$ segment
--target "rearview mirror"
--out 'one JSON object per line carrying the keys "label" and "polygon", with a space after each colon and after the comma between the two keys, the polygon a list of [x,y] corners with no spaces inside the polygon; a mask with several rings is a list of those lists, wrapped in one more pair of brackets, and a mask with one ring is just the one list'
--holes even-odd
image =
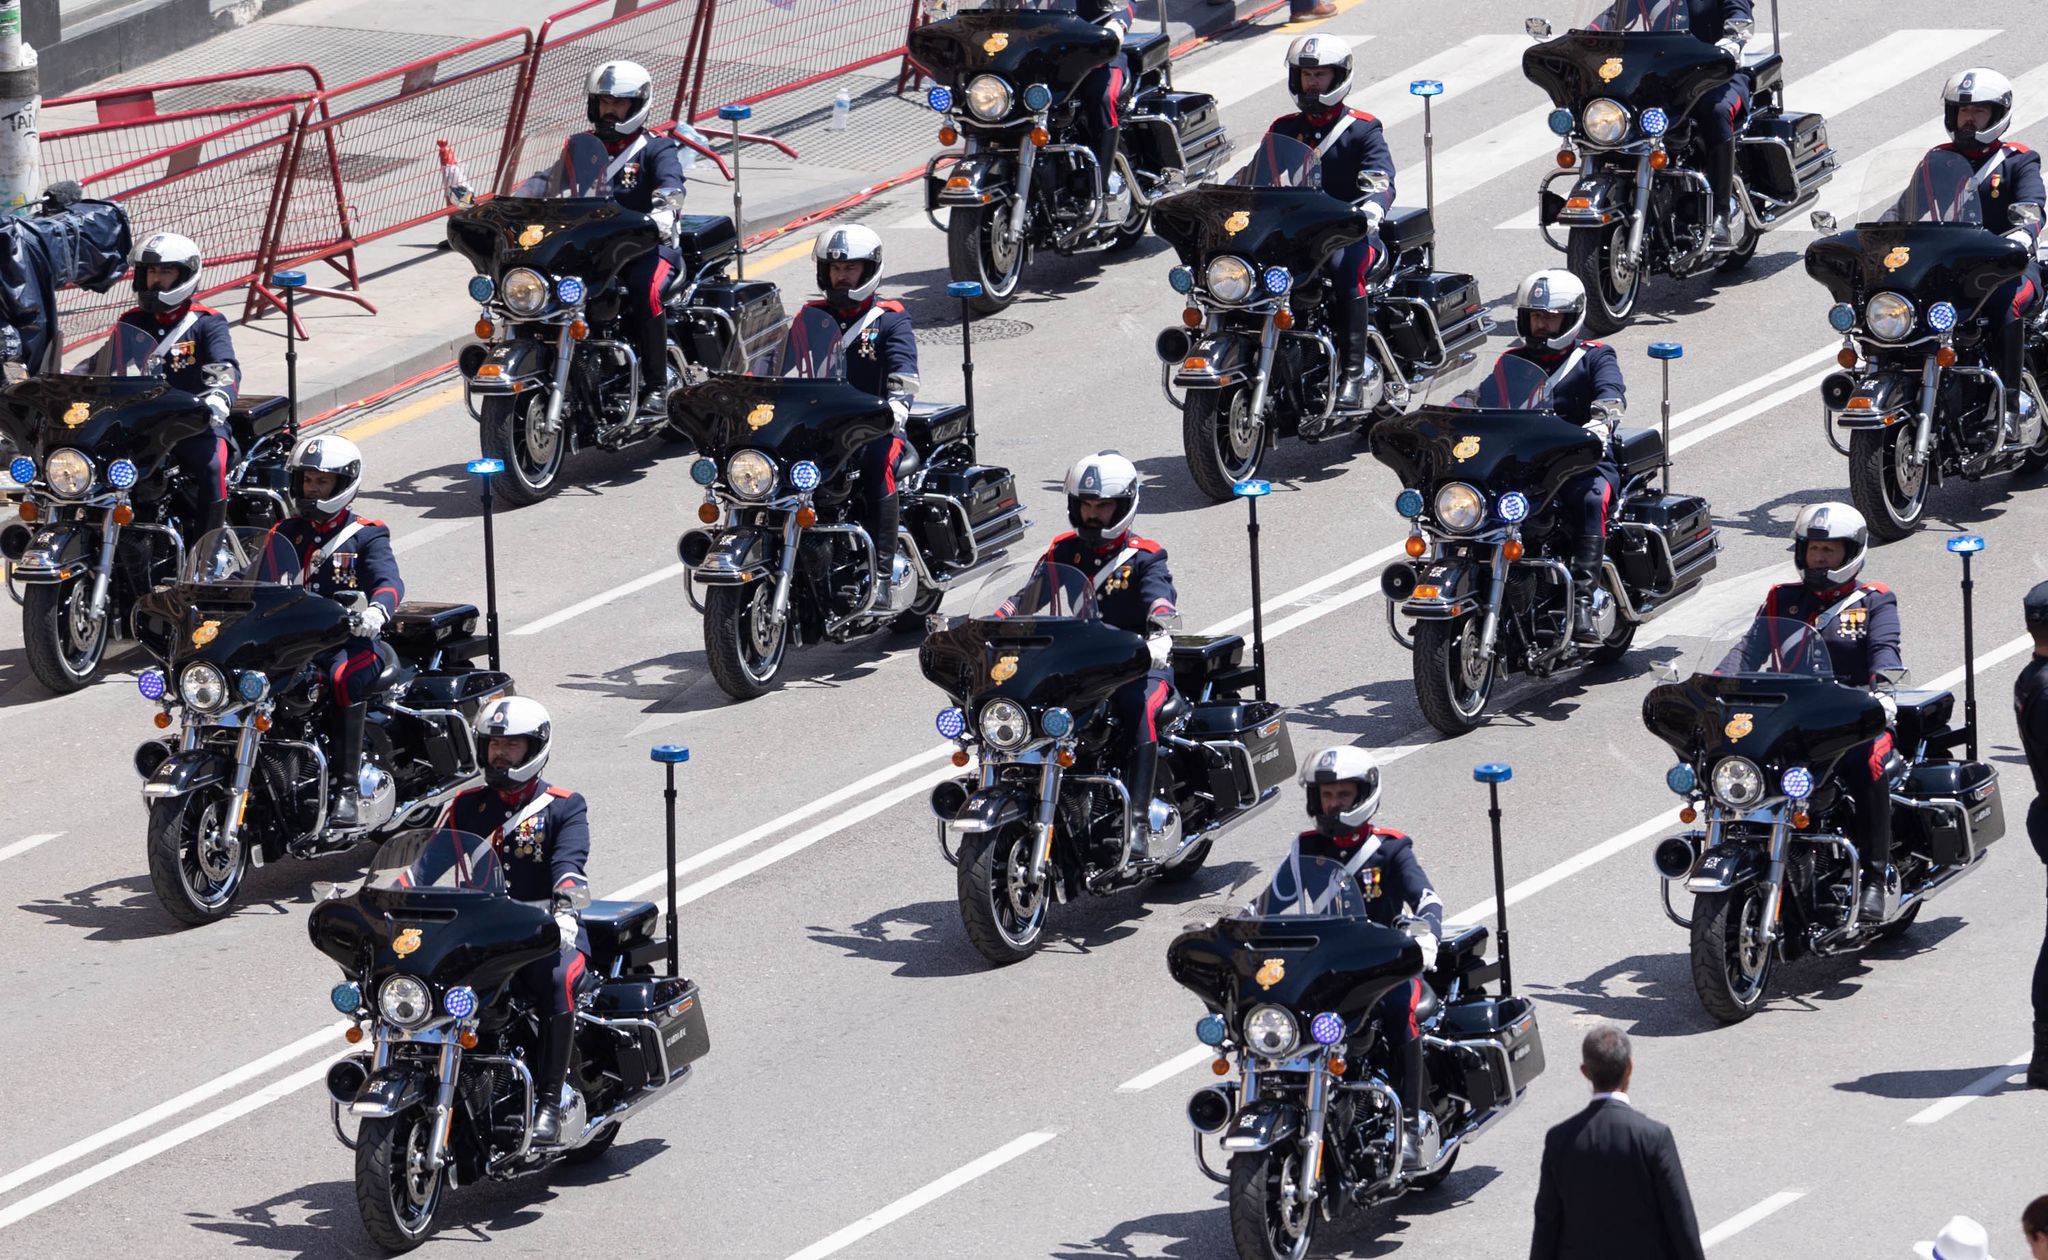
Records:
{"label": "rearview mirror", "polygon": [[2015,226],[2024,227],[2031,227],[2041,224],[2043,220],[2043,206],[2029,203],[2017,203],[2008,208],[2009,221]]}
{"label": "rearview mirror", "polygon": [[1533,39],[1542,40],[1550,38],[1552,34],[1552,28],[1547,19],[1540,17],[1530,17],[1525,20],[1525,30]]}
{"label": "rearview mirror", "polygon": [[1838,223],[1835,215],[1826,211],[1813,211],[1810,217],[1811,225],[1816,232],[1823,234],[1834,234],[1838,229]]}
{"label": "rearview mirror", "polygon": [[1391,177],[1385,172],[1377,170],[1367,170],[1360,173],[1358,181],[1362,196],[1368,197],[1382,193],[1388,190],[1392,183]]}
{"label": "rearview mirror", "polygon": [[1675,661],[1668,660],[1657,663],[1655,667],[1656,677],[1661,681],[1674,683],[1681,680],[1681,674]]}
{"label": "rearview mirror", "polygon": [[1911,680],[1911,670],[1907,667],[1901,666],[1878,671],[1878,677],[1880,681],[1894,689],[1905,687]]}

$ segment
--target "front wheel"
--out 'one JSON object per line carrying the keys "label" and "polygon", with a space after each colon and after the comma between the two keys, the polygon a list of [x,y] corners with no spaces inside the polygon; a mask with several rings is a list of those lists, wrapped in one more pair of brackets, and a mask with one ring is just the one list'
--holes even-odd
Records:
{"label": "front wheel", "polygon": [[1251,414],[1250,386],[1242,383],[1217,389],[1190,390],[1185,399],[1183,433],[1186,458],[1197,489],[1216,502],[1227,502],[1234,497],[1234,485],[1256,476],[1265,448],[1263,429]]}
{"label": "front wheel", "polygon": [[1706,1011],[1721,1024],[1734,1024],[1747,1019],[1763,1005],[1776,955],[1766,936],[1770,925],[1764,921],[1768,885],[1754,882],[1728,892],[1701,894],[1695,900],[1691,934],[1691,969],[1695,987]]}
{"label": "front wheel", "polygon": [[1496,674],[1493,660],[1480,655],[1480,618],[1470,614],[1452,621],[1419,621],[1414,628],[1413,676],[1419,705],[1430,724],[1444,734],[1456,737],[1478,727],[1487,706]]}
{"label": "front wheel", "polygon": [[104,613],[96,619],[91,616],[92,573],[65,582],[28,584],[22,593],[24,647],[32,674],[53,694],[70,694],[95,681],[103,669],[112,618]]}
{"label": "front wheel", "polygon": [[1309,1250],[1317,1217],[1315,1204],[1302,1199],[1303,1154],[1291,1145],[1287,1148],[1235,1155],[1230,1162],[1229,1208],[1232,1234],[1240,1260],[1301,1260]]}
{"label": "front wheel", "polygon": [[775,582],[763,579],[743,586],[713,586],[706,589],[704,601],[704,640],[711,671],[719,687],[735,700],[751,700],[773,689],[785,657],[788,640],[788,620],[777,622],[772,617]]}
{"label": "front wheel", "polygon": [[503,461],[506,475],[498,482],[496,490],[511,506],[529,506],[552,496],[559,488],[560,475],[567,451],[567,416],[549,432],[545,427],[548,394],[543,391],[521,396],[485,396],[481,401],[480,441],[483,455]]}
{"label": "front wheel", "polygon": [[429,1236],[443,1187],[440,1171],[427,1169],[426,1161],[434,1127],[426,1110],[416,1108],[398,1116],[363,1120],[359,1131],[356,1154],[355,1189],[361,1217],[372,1240],[387,1251],[403,1253],[414,1249]]}
{"label": "front wheel", "polygon": [[231,842],[223,839],[228,796],[223,788],[203,788],[186,796],[157,799],[151,803],[147,835],[148,863],[153,888],[165,910],[186,926],[204,926],[230,914],[248,868],[248,846],[240,833]]}
{"label": "front wheel", "polygon": [[1855,430],[1851,435],[1849,472],[1852,501],[1865,518],[1873,535],[1882,542],[1898,541],[1914,533],[1924,521],[1931,478],[1928,462],[1913,468],[1911,461],[1917,424],[1903,423],[1879,430]]}
{"label": "front wheel", "polygon": [[957,898],[967,934],[975,949],[996,966],[1007,966],[1030,956],[1041,944],[1050,898],[1047,881],[1033,882],[1030,875],[1033,828],[1014,823],[996,831],[971,834],[963,840],[957,870]]}
{"label": "front wheel", "polygon": [[947,231],[949,272],[954,281],[979,281],[983,294],[965,300],[970,311],[977,315],[993,315],[1007,308],[1014,299],[1024,263],[1025,248],[1023,240],[1009,241],[1007,231],[1007,202],[974,209],[954,207],[949,214]]}
{"label": "front wheel", "polygon": [[1622,328],[1631,318],[1639,297],[1643,278],[1641,265],[1630,263],[1626,257],[1630,222],[1625,218],[1605,227],[1571,228],[1567,244],[1567,267],[1584,285],[1588,294],[1587,329],[1596,335],[1608,335]]}

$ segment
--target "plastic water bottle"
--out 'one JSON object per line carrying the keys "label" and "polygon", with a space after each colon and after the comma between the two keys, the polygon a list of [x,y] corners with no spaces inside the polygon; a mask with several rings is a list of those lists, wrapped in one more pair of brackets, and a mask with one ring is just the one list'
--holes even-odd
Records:
{"label": "plastic water bottle", "polygon": [[851,105],[850,92],[842,87],[835,97],[828,129],[835,132],[847,130]]}

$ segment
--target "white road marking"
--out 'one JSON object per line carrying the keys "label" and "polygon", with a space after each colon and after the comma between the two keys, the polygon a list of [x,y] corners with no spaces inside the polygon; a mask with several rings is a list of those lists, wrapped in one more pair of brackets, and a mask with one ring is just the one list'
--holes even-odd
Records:
{"label": "white road marking", "polygon": [[787,1260],[822,1260],[928,1204],[1052,1140],[1057,1134],[1047,1131],[1026,1134],[942,1177],[790,1256]]}
{"label": "white road marking", "polygon": [[1803,1197],[1805,1191],[1783,1191],[1772,1195],[1724,1222],[1701,1234],[1702,1249],[1708,1249],[1759,1222]]}
{"label": "white road marking", "polygon": [[1906,1123],[1923,1126],[1935,1124],[1980,1098],[1995,1092],[2009,1080],[2024,1071],[2031,1058],[2031,1053],[2025,1053],[1979,1078],[1956,1093],[1929,1106],[1909,1118]]}
{"label": "white road marking", "polygon": [[433,540],[466,530],[477,524],[478,518],[453,519],[430,522],[409,530],[391,540],[391,549],[396,554],[402,554]]}
{"label": "white road marking", "polygon": [[14,843],[0,848],[0,862],[33,849],[64,834],[63,832],[32,835]]}
{"label": "white road marking", "polygon": [[526,636],[541,633],[583,614],[662,582],[680,576],[686,571],[684,565],[679,562],[644,575],[538,619],[512,631],[513,636]]}
{"label": "white road marking", "polygon": [[1718,394],[1695,406],[1674,414],[1671,427],[1677,429],[1705,416],[1713,414],[1747,396],[1823,363],[1833,363],[1840,348],[1840,342],[1832,342],[1766,373],[1751,377],[1742,384]]}
{"label": "white road marking", "polygon": [[[1697,444],[1770,411],[1803,395],[1814,393],[1825,376],[1834,368],[1798,380],[1705,425],[1674,438],[1670,447],[1670,454],[1675,455]],[[1818,423],[1818,405],[1814,422]]]}
{"label": "white road marking", "polygon": [[1215,1057],[1217,1051],[1209,1047],[1198,1045],[1167,1061],[1128,1080],[1117,1087],[1118,1092],[1127,1093],[1147,1090],[1179,1074]]}

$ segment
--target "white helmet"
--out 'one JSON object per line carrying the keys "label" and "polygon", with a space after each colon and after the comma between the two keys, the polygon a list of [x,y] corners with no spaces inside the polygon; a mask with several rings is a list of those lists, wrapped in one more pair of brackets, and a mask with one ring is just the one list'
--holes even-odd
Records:
{"label": "white helmet", "polygon": [[[1298,772],[1298,781],[1305,787],[1306,809],[1319,832],[1331,838],[1356,834],[1376,814],[1381,798],[1381,770],[1370,750],[1352,745],[1341,745],[1324,749],[1305,761]],[[1350,807],[1334,814],[1322,813],[1319,790],[1324,784],[1351,782],[1357,784],[1357,797]]]}
{"label": "white helmet", "polygon": [[[1067,472],[1064,483],[1069,520],[1082,540],[1092,546],[1119,537],[1130,529],[1137,513],[1141,489],[1138,471],[1130,460],[1113,451],[1105,451],[1079,459]],[[1119,505],[1118,514],[1109,526],[1099,528],[1084,523],[1080,510],[1081,503],[1093,500],[1113,500]]]}
{"label": "white helmet", "polygon": [[[815,240],[812,252],[815,261],[818,286],[834,305],[849,306],[866,301],[875,291],[882,273],[882,243],[877,233],[864,225],[851,224],[828,230]],[[856,262],[862,264],[861,279],[854,288],[835,290],[830,283],[829,268],[834,262]]]}
{"label": "white helmet", "polygon": [[[1968,149],[1984,148],[1998,141],[2009,127],[2014,98],[2013,83],[2004,75],[1990,68],[1974,67],[1962,71],[1948,79],[1943,87],[1944,123],[1955,144]],[[1959,107],[1972,104],[1992,106],[1992,120],[1982,130],[1966,131],[1958,128]]]}
{"label": "white helmet", "polygon": [[[135,247],[131,256],[133,271],[132,282],[140,307],[154,313],[166,313],[180,308],[192,299],[199,285],[203,259],[198,245],[186,236],[168,232],[153,233]],[[155,266],[176,268],[180,277],[169,289],[155,290],[147,286],[146,269]]]}
{"label": "white helmet", "polygon": [[532,782],[547,762],[551,745],[551,719],[546,709],[536,700],[520,696],[508,696],[485,705],[474,724],[479,756],[483,756],[487,739],[495,737],[524,737],[528,742],[526,759],[509,768],[492,767],[485,759],[486,784],[500,791],[507,791]]}
{"label": "white helmet", "polygon": [[[1517,330],[1526,345],[1538,349],[1552,349],[1574,343],[1584,326],[1587,307],[1587,294],[1583,283],[1568,270],[1546,269],[1531,273],[1518,288],[1515,301]],[[1534,334],[1529,316],[1537,312],[1561,313],[1565,318],[1564,326],[1556,335],[1545,338]]]}
{"label": "white helmet", "polygon": [[[1341,102],[1349,92],[1353,81],[1353,51],[1347,40],[1329,34],[1308,34],[1296,38],[1290,43],[1286,55],[1288,89],[1300,109],[1305,112],[1328,108]],[[1305,93],[1299,71],[1313,68],[1334,68],[1339,72],[1329,89],[1321,93]]]}
{"label": "white helmet", "polygon": [[[1865,517],[1852,506],[1838,502],[1825,502],[1804,507],[1794,521],[1792,549],[1795,564],[1807,588],[1817,590],[1832,589],[1854,580],[1862,569],[1868,549],[1868,529]],[[1827,569],[1813,569],[1807,564],[1806,545],[1812,541],[1842,541],[1848,545],[1841,566]]]}
{"label": "white helmet", "polygon": [[[356,444],[341,436],[329,434],[303,438],[294,446],[286,465],[289,491],[296,513],[303,518],[331,519],[347,508],[360,489],[363,467],[362,455]],[[337,482],[332,492],[322,499],[310,497],[303,486],[302,473],[309,470],[336,474]]]}
{"label": "white helmet", "polygon": [[[632,61],[617,60],[603,63],[592,69],[587,77],[585,90],[588,119],[600,136],[609,138],[634,134],[645,126],[652,106],[652,77],[645,68]],[[612,122],[602,118],[597,101],[600,95],[637,100],[640,105],[623,120]]]}

